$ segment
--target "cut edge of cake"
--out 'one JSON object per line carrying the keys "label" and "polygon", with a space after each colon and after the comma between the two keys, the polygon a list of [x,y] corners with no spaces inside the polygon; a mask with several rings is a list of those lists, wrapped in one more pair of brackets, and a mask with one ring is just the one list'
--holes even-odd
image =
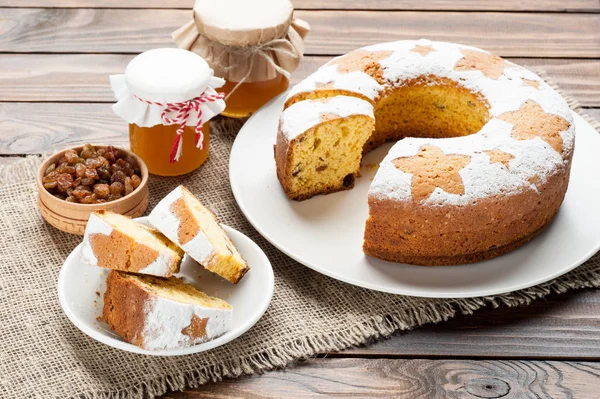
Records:
{"label": "cut edge of cake", "polygon": [[184,252],[157,230],[136,221],[126,216],[103,210],[97,210],[90,214],[81,246],[81,260],[86,264],[111,269],[143,274],[148,274],[163,277],[168,277],[179,271]]}
{"label": "cut edge of cake", "polygon": [[154,226],[195,260],[208,270],[217,274],[235,284],[249,271],[249,267],[232,241],[221,227],[215,215],[208,209],[187,189],[183,186],[178,186],[157,204],[149,216],[149,220]]}
{"label": "cut edge of cake", "polygon": [[304,200],[318,194],[325,194],[352,188],[359,173],[363,149],[373,132],[375,122],[372,104],[360,98],[347,96],[336,96],[302,101],[294,103],[282,112],[276,143],[274,148],[277,170],[277,176],[287,196],[295,200]]}
{"label": "cut edge of cake", "polygon": [[107,277],[102,314],[102,319],[120,336],[126,341],[147,350],[160,350],[186,347],[212,340],[226,333],[232,327],[233,313],[232,307],[223,300],[209,296],[176,277],[162,278],[146,275],[138,275],[112,270]]}

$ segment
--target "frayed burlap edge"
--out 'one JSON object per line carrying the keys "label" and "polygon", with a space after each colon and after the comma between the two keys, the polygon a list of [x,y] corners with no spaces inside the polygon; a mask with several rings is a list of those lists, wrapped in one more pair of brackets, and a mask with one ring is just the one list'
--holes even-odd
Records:
{"label": "frayed burlap edge", "polygon": [[[287,366],[290,362],[315,356],[320,353],[335,352],[388,337],[398,331],[409,330],[421,325],[445,321],[459,314],[470,314],[485,306],[506,306],[510,307],[529,304],[534,300],[544,297],[552,293],[560,294],[572,289],[593,288],[600,287],[600,267],[600,258],[591,261],[593,265],[587,264],[555,280],[526,289],[502,295],[485,297],[460,299],[450,299],[445,302],[424,303],[418,308],[407,309],[398,314],[375,317],[365,322],[337,332],[310,336],[284,343],[279,346],[234,361],[181,373],[174,373],[148,381],[142,385],[117,391],[83,393],[81,397],[88,399],[141,399],[163,395],[170,391],[183,390],[187,388],[196,388],[208,382],[216,382],[226,378],[234,378],[244,374],[249,375]],[[7,184],[24,178],[33,179],[43,158],[39,156],[30,156],[11,165],[0,165],[0,185]],[[214,130],[221,134],[234,134],[243,122],[223,118],[215,122]],[[571,107],[596,129],[600,129],[600,123],[582,111],[579,103],[574,99],[561,93]],[[557,85],[542,71],[535,71],[558,91]]]}

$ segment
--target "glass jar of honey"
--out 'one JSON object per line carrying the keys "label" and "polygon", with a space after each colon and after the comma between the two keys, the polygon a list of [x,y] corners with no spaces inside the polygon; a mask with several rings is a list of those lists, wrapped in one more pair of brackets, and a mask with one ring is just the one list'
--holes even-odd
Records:
{"label": "glass jar of honey", "polygon": [[193,10],[193,20],[173,33],[173,37],[178,47],[192,51],[202,56],[214,70],[216,74],[223,77],[226,82],[222,89],[226,96],[227,107],[222,114],[229,117],[240,118],[249,116],[274,97],[288,89],[290,73],[297,68],[302,57],[304,48],[303,40],[310,28],[306,22],[293,17],[293,6],[289,0],[221,0],[217,1],[197,0]]}
{"label": "glass jar of honey", "polygon": [[113,106],[114,112],[128,123],[131,150],[142,158],[146,164],[150,173],[165,176],[174,176],[189,173],[201,166],[207,160],[209,149],[210,119],[224,110],[225,104],[223,100],[224,94],[214,91],[224,84],[224,80],[213,76],[213,71],[198,54],[179,49],[155,49],[143,53],[135,57],[128,65],[124,75],[111,75],[111,85],[118,101]]}

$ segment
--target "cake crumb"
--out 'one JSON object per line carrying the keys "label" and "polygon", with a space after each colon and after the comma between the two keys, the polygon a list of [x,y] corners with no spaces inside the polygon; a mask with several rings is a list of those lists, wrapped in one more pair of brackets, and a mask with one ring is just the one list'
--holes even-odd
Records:
{"label": "cake crumb", "polygon": [[368,172],[376,171],[379,167],[379,165],[377,164],[366,164],[364,166]]}
{"label": "cake crumb", "polygon": [[95,292],[97,296],[100,296],[100,292],[98,291]]}

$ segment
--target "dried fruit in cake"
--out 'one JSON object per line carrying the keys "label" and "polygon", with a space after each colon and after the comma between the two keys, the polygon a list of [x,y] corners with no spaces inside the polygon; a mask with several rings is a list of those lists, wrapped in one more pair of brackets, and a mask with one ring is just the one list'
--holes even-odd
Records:
{"label": "dried fruit in cake", "polygon": [[[106,211],[96,211],[91,214],[87,224],[81,248],[82,261],[88,264],[105,268],[164,277],[168,277],[178,272],[184,252],[156,230],[122,215]],[[98,199],[95,195],[91,193],[81,199],[80,202],[86,202]]]}
{"label": "dried fruit in cake", "polygon": [[128,342],[148,350],[158,350],[189,346],[211,340],[225,333],[231,328],[233,311],[231,306],[221,299],[211,297],[175,277],[165,278],[111,271],[107,277],[102,316],[103,320],[119,335]]}
{"label": "dried fruit in cake", "polygon": [[200,203],[200,201],[183,186],[179,186],[158,203],[149,216],[150,222],[161,232],[180,247],[191,257],[207,269],[219,275],[233,283],[237,283],[249,269],[249,267],[231,240],[219,224],[214,214]]}

